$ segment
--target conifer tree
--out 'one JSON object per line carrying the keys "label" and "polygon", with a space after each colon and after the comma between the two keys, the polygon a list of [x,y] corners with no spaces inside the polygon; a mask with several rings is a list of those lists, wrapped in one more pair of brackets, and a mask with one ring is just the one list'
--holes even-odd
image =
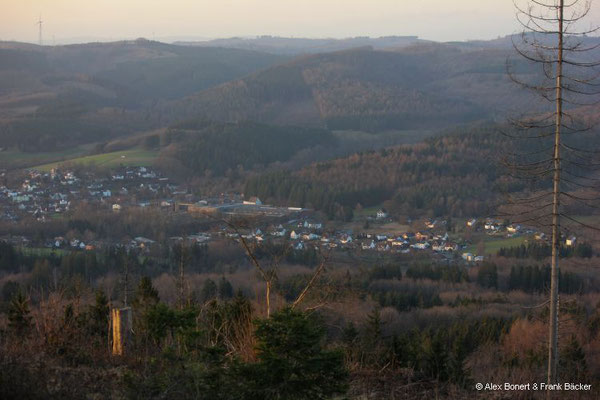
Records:
{"label": "conifer tree", "polygon": [[18,336],[22,336],[27,334],[31,327],[31,319],[29,305],[29,301],[20,290],[13,298],[10,303],[8,311],[9,328],[15,331]]}

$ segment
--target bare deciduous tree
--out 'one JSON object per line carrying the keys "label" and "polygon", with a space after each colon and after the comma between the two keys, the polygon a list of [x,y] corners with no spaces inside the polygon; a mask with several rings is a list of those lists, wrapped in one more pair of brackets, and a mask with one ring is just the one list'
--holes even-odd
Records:
{"label": "bare deciduous tree", "polygon": [[[256,246],[248,240],[246,236],[241,233],[240,226],[250,226],[247,221],[236,221],[221,219],[220,222],[224,223],[235,232],[235,236],[242,246],[252,264],[256,269],[265,283],[266,287],[266,292],[265,297],[267,318],[271,315],[271,296],[274,282],[277,278],[277,273],[281,262],[287,254],[290,248],[289,242],[285,241],[279,251],[270,255],[268,266],[264,266],[258,258],[256,254]],[[314,289],[319,278],[324,272],[329,259],[329,254],[322,256],[321,262],[315,270],[304,288],[300,292],[298,296],[291,304],[291,308],[295,308],[303,301],[310,290]]]}
{"label": "bare deciduous tree", "polygon": [[[584,107],[596,102],[600,93],[596,90],[600,85],[597,68],[600,64],[594,61],[594,51],[600,47],[599,41],[587,37],[599,28],[584,26],[585,18],[590,12],[591,2],[582,0],[514,0],[518,22],[522,25],[524,31],[518,40],[513,41],[514,48],[521,58],[521,64],[509,64],[509,74],[511,78],[525,88],[540,96],[550,108],[532,109],[513,121],[513,131],[507,134],[518,141],[519,152],[510,154],[504,159],[513,176],[527,181],[523,195],[509,197],[504,214],[521,223],[536,225],[551,234],[551,271],[547,383],[558,383],[558,371],[559,251],[563,235],[571,233],[573,224],[593,229],[565,212],[570,202],[578,202],[591,208],[596,199],[585,196],[581,192],[589,193],[597,189],[594,183],[600,181],[593,175],[600,165],[592,159],[599,153],[589,148],[589,135],[593,133],[590,126],[583,122]],[[532,66],[541,66],[542,74],[533,72]]]}

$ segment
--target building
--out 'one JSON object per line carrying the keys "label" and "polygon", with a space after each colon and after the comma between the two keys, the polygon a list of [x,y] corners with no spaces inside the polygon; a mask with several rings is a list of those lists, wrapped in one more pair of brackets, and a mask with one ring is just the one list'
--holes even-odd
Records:
{"label": "building", "polygon": [[244,199],[243,204],[248,205],[261,205],[263,204],[261,200],[257,197],[255,196],[253,196],[248,199],[250,200],[245,200]]}
{"label": "building", "polygon": [[389,215],[387,211],[383,208],[382,208],[378,210],[376,216],[377,219],[384,219],[388,217]]}
{"label": "building", "polygon": [[512,233],[517,233],[519,230],[520,232],[521,226],[519,225],[512,224],[507,227],[507,232]]}

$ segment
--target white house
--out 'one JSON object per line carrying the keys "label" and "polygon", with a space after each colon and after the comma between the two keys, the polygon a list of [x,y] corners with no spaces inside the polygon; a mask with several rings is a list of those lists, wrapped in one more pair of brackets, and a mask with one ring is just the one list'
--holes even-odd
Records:
{"label": "white house", "polygon": [[437,223],[437,220],[433,220],[435,221],[427,221],[426,223],[426,227],[430,229],[436,228],[435,227]]}
{"label": "white house", "polygon": [[382,208],[378,210],[376,215],[377,219],[383,219],[388,217],[388,212],[384,209]]}
{"label": "white house", "polygon": [[511,233],[515,233],[519,231],[520,231],[521,227],[520,225],[516,225],[512,224],[507,227],[507,232]]}
{"label": "white house", "polygon": [[261,200],[258,197],[254,196],[252,197],[250,197],[249,200],[245,200],[244,199],[243,204],[248,205],[261,205],[263,204]]}
{"label": "white house", "polygon": [[353,239],[352,238],[350,235],[345,234],[340,238],[340,242],[343,244],[347,244],[352,242]]}
{"label": "white house", "polygon": [[321,229],[322,227],[322,223],[321,223],[305,221],[304,222],[303,226],[306,228],[313,229]]}
{"label": "white house", "polygon": [[365,250],[371,250],[376,248],[376,245],[374,241],[370,241],[372,242],[370,244],[364,243],[362,245],[362,249]]}
{"label": "white house", "polygon": [[499,225],[493,222],[486,222],[484,228],[489,231],[494,231],[494,232],[499,230]]}
{"label": "white house", "polygon": [[431,247],[433,251],[439,252],[444,251],[445,248],[444,243],[436,242],[434,242]]}
{"label": "white house", "polygon": [[271,235],[277,237],[284,237],[287,232],[288,231],[284,228],[282,228],[271,232]]}
{"label": "white house", "polygon": [[404,240],[400,238],[396,239],[391,242],[392,246],[403,246],[408,243]]}
{"label": "white house", "polygon": [[312,233],[306,233],[302,235],[302,239],[308,241],[317,240],[321,237],[319,235]]}
{"label": "white house", "polygon": [[382,252],[391,250],[390,249],[390,247],[387,243],[385,244],[380,243],[377,247],[377,251],[382,251]]}
{"label": "white house", "polygon": [[457,244],[450,243],[446,243],[444,247],[444,251],[456,251],[458,248]]}
{"label": "white house", "polygon": [[59,236],[54,238],[54,246],[58,248],[62,246],[64,243],[64,238]]}
{"label": "white house", "polygon": [[541,232],[537,233],[536,233],[534,237],[537,240],[545,240],[546,238],[546,237],[545,233]]}
{"label": "white house", "polygon": [[141,245],[147,245],[155,243],[155,241],[144,237],[139,236],[141,237],[135,237],[134,240],[137,243]]}
{"label": "white house", "polygon": [[204,243],[209,241],[210,240],[210,236],[205,233],[198,233],[200,234],[196,234],[188,235],[187,238],[189,240],[194,241],[198,243]]}

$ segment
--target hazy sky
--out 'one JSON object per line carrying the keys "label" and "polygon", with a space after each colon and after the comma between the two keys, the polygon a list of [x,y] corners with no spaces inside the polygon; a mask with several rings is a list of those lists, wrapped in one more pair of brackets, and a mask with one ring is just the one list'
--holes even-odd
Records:
{"label": "hazy sky", "polygon": [[[93,39],[102,40],[144,37],[159,40],[189,37],[206,38],[260,35],[269,35],[303,37],[334,37],[404,35],[417,35],[422,38],[443,41],[493,38],[516,32],[518,28],[515,22],[512,0],[244,0],[0,0],[0,40],[13,40],[37,42],[37,20],[41,14],[43,21],[44,40],[46,44],[59,43],[76,39],[86,40]],[[593,17],[600,21],[600,4],[596,4]]]}

